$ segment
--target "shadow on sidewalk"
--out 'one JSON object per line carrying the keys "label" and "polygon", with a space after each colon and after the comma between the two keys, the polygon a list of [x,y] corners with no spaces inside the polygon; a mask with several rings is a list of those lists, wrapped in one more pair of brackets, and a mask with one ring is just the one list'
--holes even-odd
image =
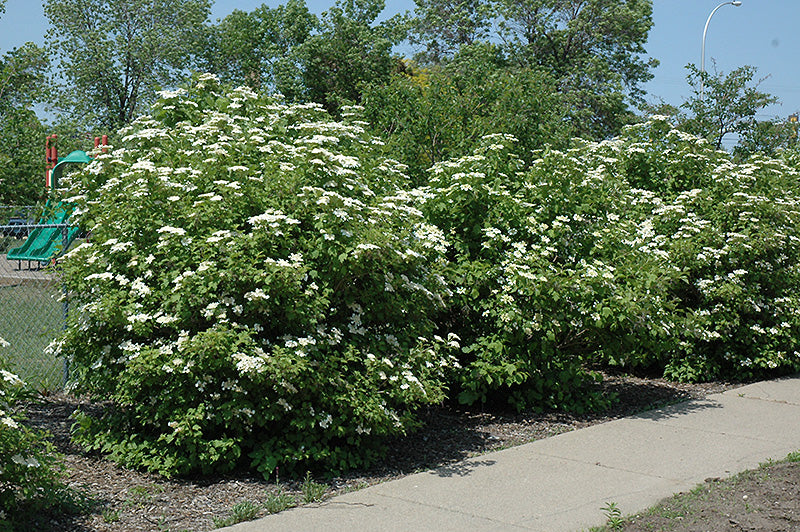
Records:
{"label": "shadow on sidewalk", "polygon": [[671,405],[660,409],[648,411],[635,416],[634,419],[641,419],[655,421],[661,421],[669,419],[673,419],[688,415],[704,410],[724,408],[722,404],[714,400],[702,399]]}
{"label": "shadow on sidewalk", "polygon": [[429,473],[443,478],[462,477],[469,476],[472,472],[481,467],[486,467],[494,465],[497,461],[489,459],[490,460],[472,460],[448,465],[435,469]]}

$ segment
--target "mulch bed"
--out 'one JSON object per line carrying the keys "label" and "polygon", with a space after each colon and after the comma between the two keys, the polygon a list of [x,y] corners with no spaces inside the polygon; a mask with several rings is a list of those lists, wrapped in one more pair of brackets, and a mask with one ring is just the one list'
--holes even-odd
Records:
{"label": "mulch bed", "polygon": [[[48,431],[59,451],[64,454],[68,484],[86,491],[96,503],[93,513],[75,517],[56,515],[47,517],[47,523],[37,525],[39,532],[43,528],[55,531],[206,531],[215,529],[214,519],[225,519],[233,506],[244,501],[263,503],[269,493],[283,492],[302,499],[300,480],[258,478],[245,474],[236,477],[168,480],[158,476],[122,468],[110,461],[84,452],[69,441],[70,414],[79,408],[91,408],[87,402],[68,395],[54,395],[28,408],[29,425]],[[386,459],[368,470],[351,472],[345,476],[317,480],[328,485],[327,495],[333,495],[461,460],[469,457],[623,417],[662,405],[700,398],[735,387],[728,383],[680,384],[658,379],[606,374],[602,385],[604,392],[617,394],[619,401],[610,410],[600,414],[575,415],[556,412],[529,414],[458,409],[444,406],[427,409],[420,414],[425,426],[418,432],[391,442]]]}

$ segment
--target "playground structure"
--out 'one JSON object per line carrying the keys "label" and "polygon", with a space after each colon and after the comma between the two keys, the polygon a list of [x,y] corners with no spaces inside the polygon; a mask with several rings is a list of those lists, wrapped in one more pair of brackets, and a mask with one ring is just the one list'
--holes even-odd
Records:
{"label": "playground structure", "polygon": [[[66,165],[75,163],[82,164],[87,164],[93,160],[85,151],[79,150],[75,150],[71,152],[65,157],[59,158],[57,144],[58,136],[54,134],[47,137],[46,142],[46,160],[45,187],[50,190],[56,190],[58,187],[58,182]],[[108,135],[94,138],[94,148],[108,145]]]}
{"label": "playground structure", "polygon": [[[69,226],[69,218],[73,209],[71,204],[61,201],[54,204],[48,200],[38,224],[24,227],[31,230],[26,240],[21,246],[10,249],[7,254],[7,260],[17,260],[21,270],[21,261],[35,262],[46,264],[65,252],[71,243],[79,233],[79,227]],[[66,166],[72,164],[87,164],[93,160],[85,151],[79,150],[72,151],[66,157],[58,158],[57,135],[49,135],[46,141],[46,160],[45,183],[46,189],[53,191],[58,188],[58,182]],[[95,148],[108,145],[108,139],[107,135],[93,139]],[[18,225],[17,230],[23,227]]]}
{"label": "playground structure", "polygon": [[41,264],[45,264],[66,250],[77,235],[79,231],[78,227],[69,227],[68,220],[73,208],[65,202],[59,202],[52,207],[49,199],[44,209],[44,215],[34,227],[23,244],[18,247],[10,249],[7,254],[7,260],[17,260],[21,269],[21,261],[25,260],[29,262],[36,261]]}

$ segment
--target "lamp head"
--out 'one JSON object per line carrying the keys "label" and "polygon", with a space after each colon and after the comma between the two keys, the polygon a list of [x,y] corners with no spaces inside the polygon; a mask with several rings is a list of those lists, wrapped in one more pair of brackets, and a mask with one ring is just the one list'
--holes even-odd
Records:
{"label": "lamp head", "polygon": [[742,2],[738,0],[734,0],[736,1],[732,1],[731,4],[736,7],[738,7],[742,5]]}

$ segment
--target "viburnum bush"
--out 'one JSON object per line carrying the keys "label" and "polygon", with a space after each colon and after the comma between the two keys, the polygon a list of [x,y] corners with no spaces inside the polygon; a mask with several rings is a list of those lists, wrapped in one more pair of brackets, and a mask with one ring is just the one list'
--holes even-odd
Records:
{"label": "viburnum bush", "polygon": [[658,288],[677,273],[665,266],[665,254],[653,251],[653,235],[641,232],[630,206],[635,199],[623,178],[603,161],[610,160],[608,146],[579,147],[568,152],[546,150],[526,171],[514,153],[514,138],[493,134],[474,155],[438,164],[431,171],[430,187],[426,187],[424,209],[430,220],[441,228],[453,244],[448,275],[456,290],[444,322],[462,338],[463,350],[459,387],[462,403],[504,398],[518,409],[547,407],[574,410],[603,407],[609,399],[586,387],[600,378],[586,368],[599,359],[619,359],[648,355],[663,348],[670,331],[662,322],[671,307]]}
{"label": "viburnum bush", "polygon": [[[24,425],[23,402],[31,399],[31,394],[27,390],[23,381],[16,375],[4,369],[0,369],[0,530],[15,530],[14,526],[30,521],[30,517],[40,511],[54,506],[62,502],[59,496],[64,494],[66,489],[60,480],[63,467],[53,446],[42,432],[31,429]],[[0,348],[8,346],[7,342],[0,337]],[[6,366],[1,357],[2,366]]]}
{"label": "viburnum bush", "polygon": [[668,254],[671,265],[683,274],[668,287],[677,309],[673,321],[676,344],[662,361],[666,376],[680,380],[746,379],[796,371],[800,368],[800,221],[800,173],[785,161],[756,156],[737,164],[728,153],[715,150],[705,141],[675,130],[664,117],[654,117],[647,122],[627,129],[619,140],[618,170],[647,192],[651,206],[643,222],[661,243],[660,251]]}
{"label": "viburnum bush", "polygon": [[420,405],[442,401],[447,372],[453,370],[457,338],[434,336],[432,311],[442,306],[449,292],[440,270],[446,243],[440,230],[423,219],[413,194],[402,191],[407,179],[400,164],[375,156],[379,141],[370,137],[353,117],[335,123],[318,105],[289,105],[243,88],[227,90],[211,75],[200,75],[185,89],[163,93],[150,114],[119,133],[122,141],[66,181],[80,226],[91,232],[91,239],[68,253],[63,262],[74,320],[53,349],[69,359],[75,389],[110,403],[102,417],[80,417],[77,439],[121,462],[170,475],[196,471],[220,473],[245,464],[268,476],[278,465],[284,470],[321,466],[336,471],[373,460],[384,437],[402,433],[415,425],[414,410]]}
{"label": "viburnum bush", "polygon": [[431,169],[430,186],[421,189],[425,213],[452,241],[447,274],[455,293],[442,320],[443,328],[460,334],[463,347],[458,386],[460,400],[469,403],[503,397],[518,408],[547,407],[579,409],[601,406],[605,400],[585,387],[594,377],[586,368],[607,364],[661,371],[669,378],[691,381],[718,379],[744,380],[800,370],[800,276],[799,173],[785,162],[759,157],[736,164],[728,153],[714,150],[707,142],[674,129],[664,117],[626,128],[619,138],[597,143],[578,142],[569,151],[543,150],[527,169],[514,154],[514,138],[492,135],[474,155],[438,164]]}

